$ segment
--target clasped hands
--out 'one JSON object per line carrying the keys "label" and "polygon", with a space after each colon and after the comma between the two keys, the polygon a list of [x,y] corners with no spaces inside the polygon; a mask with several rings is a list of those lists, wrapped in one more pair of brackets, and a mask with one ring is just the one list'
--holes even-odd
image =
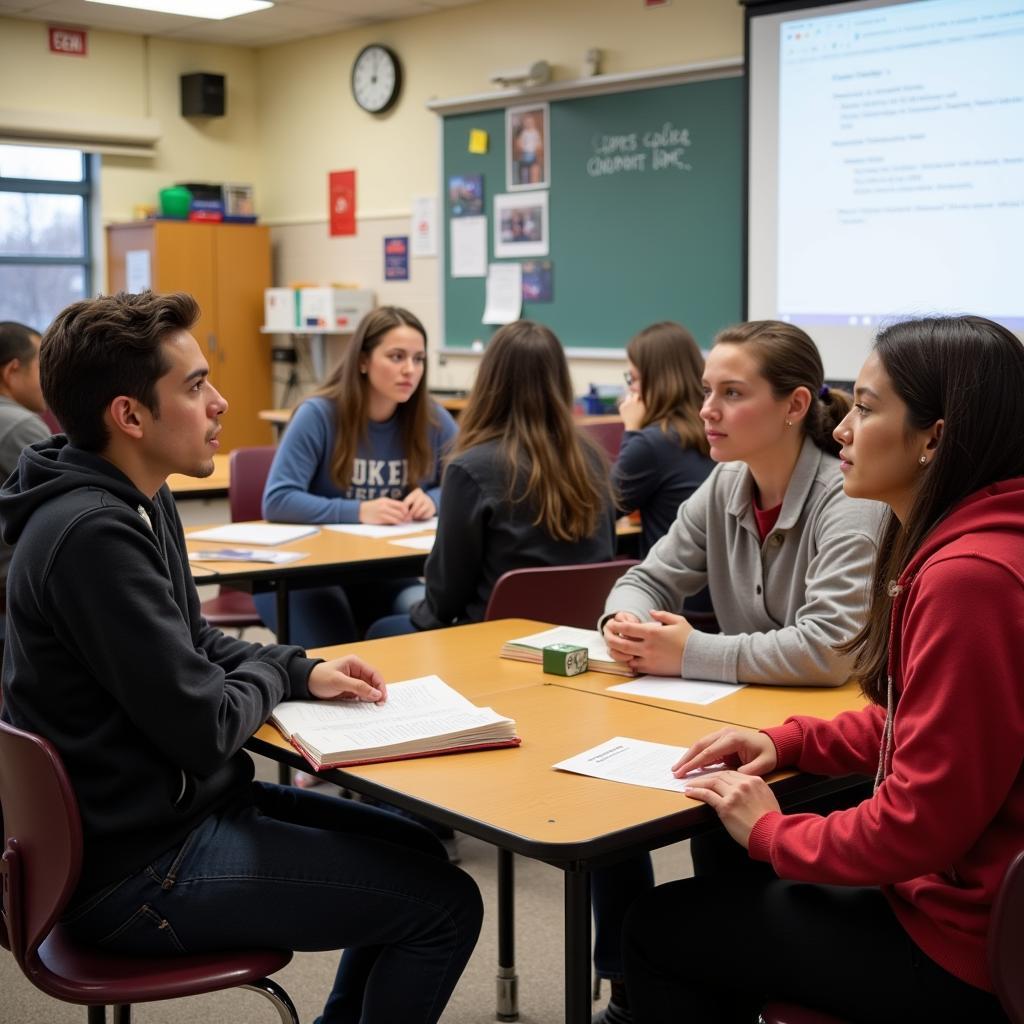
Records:
{"label": "clasped hands", "polygon": [[432,499],[420,488],[416,488],[402,499],[384,497],[362,502],[359,507],[359,521],[364,524],[395,525],[432,518],[436,513],[436,508]]}
{"label": "clasped hands", "polygon": [[603,634],[612,658],[625,664],[634,671],[656,675],[678,676],[682,674],[682,659],[686,643],[693,629],[684,616],[662,611],[651,611],[652,622],[642,622],[631,612],[618,612],[604,623]]}

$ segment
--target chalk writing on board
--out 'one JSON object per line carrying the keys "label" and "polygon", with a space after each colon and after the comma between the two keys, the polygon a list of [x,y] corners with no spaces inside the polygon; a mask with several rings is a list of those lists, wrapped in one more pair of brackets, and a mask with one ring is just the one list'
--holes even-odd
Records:
{"label": "chalk writing on board", "polygon": [[691,171],[693,166],[685,159],[691,145],[690,128],[678,128],[667,121],[656,129],[620,134],[595,134],[591,140],[592,153],[586,160],[587,174],[592,177],[601,177],[623,173],[645,173],[649,171]]}

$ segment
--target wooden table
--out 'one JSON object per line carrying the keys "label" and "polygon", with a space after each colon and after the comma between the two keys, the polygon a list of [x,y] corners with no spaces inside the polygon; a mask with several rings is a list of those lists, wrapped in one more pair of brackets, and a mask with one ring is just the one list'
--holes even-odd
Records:
{"label": "wooden table", "polygon": [[[357,584],[367,579],[398,578],[421,575],[428,552],[400,546],[385,538],[370,538],[320,528],[317,533],[286,544],[272,546],[274,551],[301,551],[305,558],[283,565],[248,562],[190,562],[196,584],[223,584],[250,591],[275,591],[277,607],[277,634],[279,642],[287,644],[289,633],[288,593],[292,590],[332,583]],[[188,535],[205,527],[193,527],[186,532],[186,543],[190,553],[226,546],[220,542],[189,539]],[[395,541],[423,534],[403,534]]]}
{"label": "wooden table", "polygon": [[[551,770],[554,763],[618,735],[689,746],[713,727],[710,719],[635,701],[599,699],[602,691],[575,687],[542,673],[539,666],[498,658],[501,642],[545,628],[547,624],[526,620],[503,620],[325,649],[319,654],[359,653],[393,680],[434,672],[473,701],[516,719],[521,748],[386,763],[319,773],[340,786],[387,802],[490,842],[499,848],[499,1018],[516,1019],[512,913],[512,852],[558,866],[565,874],[565,1020],[571,1024],[588,1024],[590,1017],[590,870],[719,827],[716,816],[706,806],[674,792],[632,787]],[[249,741],[249,748],[286,764],[309,771],[309,766],[273,727],[265,726]],[[842,784],[789,773],[773,779],[773,787],[783,804],[831,790]],[[796,704],[787,713],[804,709]]]}
{"label": "wooden table", "polygon": [[227,496],[229,485],[229,454],[218,454],[213,455],[214,471],[210,477],[200,478],[179,474],[172,474],[168,477],[167,482],[175,498],[219,498]]}

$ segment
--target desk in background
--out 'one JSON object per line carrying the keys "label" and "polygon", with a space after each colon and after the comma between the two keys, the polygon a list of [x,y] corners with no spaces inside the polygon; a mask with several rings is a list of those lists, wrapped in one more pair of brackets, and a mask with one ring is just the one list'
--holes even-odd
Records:
{"label": "desk in background", "polygon": [[[393,762],[319,773],[329,781],[448,825],[499,848],[499,984],[512,999],[498,1009],[514,1013],[515,980],[512,929],[512,852],[556,865],[565,873],[565,1020],[570,1024],[590,1024],[590,870],[719,827],[713,813],[706,806],[676,793],[617,784],[551,770],[554,763],[619,735],[689,746],[716,725],[704,707],[702,717],[634,701],[601,699],[603,693],[557,684],[536,665],[500,659],[498,652],[503,641],[547,628],[545,623],[512,619],[341,646],[315,652],[328,658],[354,652],[382,670],[390,680],[433,672],[475,702],[516,719],[522,747]],[[309,771],[309,766],[272,726],[263,726],[248,743],[249,748],[287,765]],[[843,782],[790,774],[772,782],[782,803],[842,787]],[[798,702],[807,691],[790,691]],[[575,678],[592,682],[596,672]],[[796,703],[786,713],[804,710]]]}
{"label": "desk in background", "polygon": [[229,487],[229,454],[217,454],[213,455],[214,471],[210,477],[198,478],[181,474],[171,474],[166,481],[175,499],[188,498],[199,498],[210,499],[227,497]]}

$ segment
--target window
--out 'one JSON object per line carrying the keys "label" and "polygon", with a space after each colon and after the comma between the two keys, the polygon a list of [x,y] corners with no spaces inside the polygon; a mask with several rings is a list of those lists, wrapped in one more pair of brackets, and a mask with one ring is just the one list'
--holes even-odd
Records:
{"label": "window", "polygon": [[90,234],[92,186],[89,157],[79,150],[1,144],[0,149],[0,320],[16,320],[42,332],[61,309],[91,293],[91,253]]}

